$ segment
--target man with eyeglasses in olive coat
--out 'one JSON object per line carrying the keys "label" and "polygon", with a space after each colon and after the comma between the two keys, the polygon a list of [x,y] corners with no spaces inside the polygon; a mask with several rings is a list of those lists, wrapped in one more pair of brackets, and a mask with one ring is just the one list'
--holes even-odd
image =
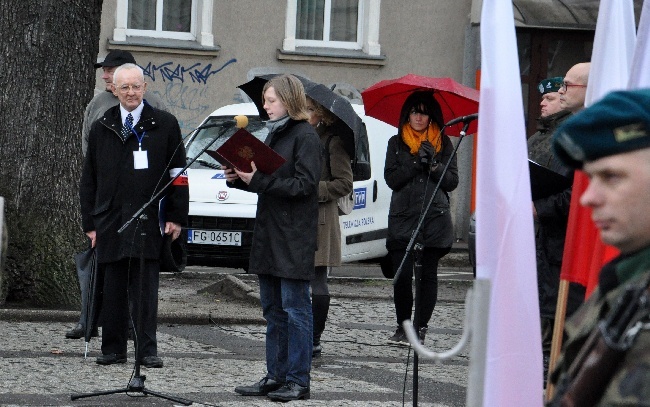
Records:
{"label": "man with eyeglasses in olive coat", "polygon": [[[119,105],[109,109],[92,125],[80,185],[82,228],[96,250],[99,265],[104,267],[103,304],[102,355],[96,359],[96,364],[107,365],[126,362],[129,312],[129,301],[133,310],[132,316],[138,345],[137,355],[142,366],[150,368],[161,368],[164,362],[157,355],[156,327],[160,264],[159,260],[163,241],[162,232],[176,240],[187,223],[189,196],[186,176],[178,177],[164,193],[165,204],[159,207],[159,201],[147,206],[143,213],[146,217],[134,220],[121,234],[117,231],[185,166],[185,153],[178,121],[172,114],[154,108],[142,101],[147,86],[142,69],[134,64],[125,64],[115,69],[113,91],[119,99]],[[144,259],[144,267],[140,266],[141,255]],[[143,321],[140,327],[138,317]]]}

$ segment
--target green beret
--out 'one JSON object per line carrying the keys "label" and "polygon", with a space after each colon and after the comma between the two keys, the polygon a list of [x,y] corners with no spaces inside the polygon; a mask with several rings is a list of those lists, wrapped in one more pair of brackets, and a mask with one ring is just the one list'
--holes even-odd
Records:
{"label": "green beret", "polygon": [[548,78],[541,81],[538,85],[538,90],[542,95],[548,93],[554,92],[558,92],[562,86],[563,82],[563,77],[551,77],[553,78]]}
{"label": "green beret", "polygon": [[598,102],[574,115],[562,123],[553,135],[552,146],[557,157],[569,167],[582,168],[584,161],[592,161],[603,157],[650,147],[650,89],[639,89],[641,90],[611,92]]}

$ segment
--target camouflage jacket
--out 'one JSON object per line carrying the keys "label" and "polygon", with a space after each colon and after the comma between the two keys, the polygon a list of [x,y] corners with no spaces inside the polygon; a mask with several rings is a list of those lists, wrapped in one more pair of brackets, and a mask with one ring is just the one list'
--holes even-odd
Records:
{"label": "camouflage jacket", "polygon": [[[556,384],[562,382],[564,376],[592,331],[597,328],[598,322],[604,318],[628,286],[641,286],[650,272],[650,246],[634,254],[619,257],[606,265],[601,272],[598,287],[590,297],[567,322],[565,326],[565,342],[561,358],[550,379]],[[650,406],[650,325],[646,316],[646,322],[622,360],[603,394],[598,406]]]}

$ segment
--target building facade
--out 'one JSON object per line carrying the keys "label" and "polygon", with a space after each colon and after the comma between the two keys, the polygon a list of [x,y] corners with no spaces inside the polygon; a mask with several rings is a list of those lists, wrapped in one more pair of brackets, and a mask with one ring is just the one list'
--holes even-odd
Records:
{"label": "building facade", "polygon": [[[190,133],[206,116],[219,107],[249,100],[237,87],[259,74],[284,72],[298,74],[327,85],[336,85],[339,92],[360,103],[360,92],[378,81],[402,76],[408,73],[436,77],[449,77],[470,87],[476,87],[480,73],[480,48],[479,33],[481,0],[411,0],[405,1],[377,0],[160,0],[104,0],[98,59],[102,59],[112,48],[132,51],[138,64],[144,69],[149,91],[157,94],[177,117],[184,135]],[[513,0],[520,58],[521,81],[524,94],[528,136],[533,133],[540,99],[534,87],[541,79],[551,76],[562,76],[573,63],[589,60],[599,0]],[[452,197],[456,235],[459,240],[466,240],[471,209],[473,137],[466,137],[458,151],[461,184]],[[638,18],[642,0],[635,0]],[[97,89],[104,87],[97,71]]]}

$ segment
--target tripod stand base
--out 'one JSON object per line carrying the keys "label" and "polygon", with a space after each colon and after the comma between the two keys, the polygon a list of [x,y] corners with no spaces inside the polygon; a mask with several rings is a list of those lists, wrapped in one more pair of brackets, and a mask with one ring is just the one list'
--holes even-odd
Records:
{"label": "tripod stand base", "polygon": [[123,389],[119,389],[80,394],[74,394],[70,396],[72,401],[79,399],[96,396],[124,393],[141,393],[144,395],[151,395],[182,404],[188,406],[193,404],[193,401],[161,393],[146,389],[144,383],[146,376],[142,375],[137,375],[132,378],[127,387]]}

